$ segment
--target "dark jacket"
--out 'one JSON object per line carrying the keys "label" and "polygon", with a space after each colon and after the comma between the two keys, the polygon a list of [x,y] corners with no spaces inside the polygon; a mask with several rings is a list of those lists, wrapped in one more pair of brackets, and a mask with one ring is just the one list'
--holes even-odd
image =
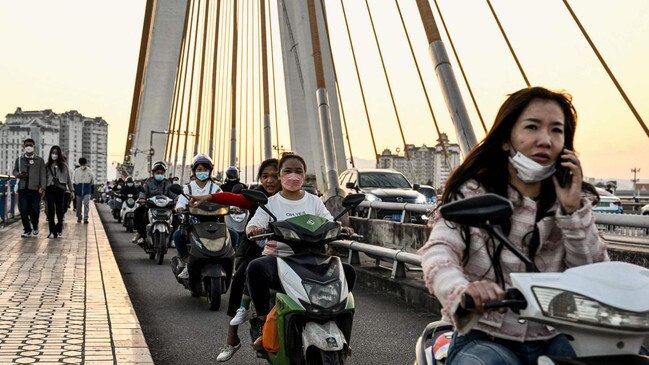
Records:
{"label": "dark jacket", "polygon": [[[225,192],[233,192],[237,193],[242,189],[246,189],[247,187],[245,184],[241,183],[239,179],[235,180],[229,180],[224,183],[225,184],[220,185],[221,190]],[[233,191],[233,188],[238,185],[241,185],[239,189],[239,191]]]}
{"label": "dark jacket", "polygon": [[129,187],[125,185],[119,192],[119,194],[125,197],[129,194],[132,194],[134,198],[138,198],[139,194],[139,192],[136,186]]}
{"label": "dark jacket", "polygon": [[143,184],[144,192],[139,192],[139,199],[146,199],[153,196],[158,195],[164,195],[172,199],[176,199],[177,195],[169,191],[169,189],[172,184],[170,180],[165,179],[160,182],[157,181],[153,178],[148,178]]}
{"label": "dark jacket", "polygon": [[[24,155],[16,159],[13,171],[13,175],[20,179],[19,185],[19,189],[37,190],[41,188],[45,189],[47,185],[47,176],[45,162],[42,158],[35,154],[31,157],[27,157]],[[26,172],[28,176],[24,177],[19,176],[21,172]]]}
{"label": "dark jacket", "polygon": [[66,186],[66,190],[72,192],[73,190],[72,177],[69,170],[68,166],[64,161],[60,165],[53,162],[51,166],[47,166],[47,162],[46,164],[47,186],[56,185],[54,182],[54,178],[58,179],[59,183]]}

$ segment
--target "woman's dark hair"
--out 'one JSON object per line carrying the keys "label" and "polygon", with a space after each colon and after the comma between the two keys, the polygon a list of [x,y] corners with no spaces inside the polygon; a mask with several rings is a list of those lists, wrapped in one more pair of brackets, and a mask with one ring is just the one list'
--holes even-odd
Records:
{"label": "woman's dark hair", "polygon": [[272,166],[276,168],[277,170],[278,166],[278,160],[275,158],[270,158],[263,161],[258,169],[257,180],[260,180],[263,172],[266,168]]}
{"label": "woman's dark hair", "polygon": [[305,161],[304,158],[297,154],[293,152],[284,152],[281,157],[278,163],[278,171],[281,171],[283,164],[287,161],[291,159],[296,159],[300,161],[304,168],[304,170],[305,174],[307,170],[307,166]]}
{"label": "woman's dark hair", "polygon": [[[52,166],[52,164],[56,164],[57,165],[59,169],[63,168],[64,162],[65,164],[66,159],[62,152],[60,147],[57,145],[53,145],[55,146],[52,146],[49,152],[47,164],[46,164],[48,168]],[[58,153],[58,158],[56,161],[52,159],[52,153],[56,150]]]}
{"label": "woman's dark hair", "polygon": [[[498,194],[508,199],[509,173],[509,153],[502,148],[504,144],[510,142],[511,132],[517,120],[530,103],[535,100],[557,102],[565,117],[564,130],[564,147],[570,150],[574,150],[574,137],[577,121],[577,114],[572,102],[572,98],[570,94],[563,92],[555,92],[542,87],[528,87],[515,92],[508,97],[499,109],[493,125],[485,137],[469,154],[450,176],[446,184],[442,199],[443,204],[462,198],[459,192],[460,187],[471,179],[475,180],[488,192]],[[548,215],[548,211],[554,204],[556,200],[555,188],[551,178],[542,180],[536,222]],[[494,270],[498,281],[503,285],[503,278],[500,269],[500,252],[503,248],[494,246],[490,252]],[[468,263],[470,248],[470,235],[468,227],[461,226],[462,236],[466,244],[463,259],[464,264]],[[588,191],[597,196],[596,190],[590,184],[582,183],[582,189]],[[501,226],[507,235],[511,228],[511,222],[507,221]],[[532,259],[538,246],[530,250]]]}

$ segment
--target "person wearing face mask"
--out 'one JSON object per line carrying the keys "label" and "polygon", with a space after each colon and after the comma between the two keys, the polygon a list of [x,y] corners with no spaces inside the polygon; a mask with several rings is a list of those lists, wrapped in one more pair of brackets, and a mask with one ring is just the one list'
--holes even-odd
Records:
{"label": "person wearing face mask", "polygon": [[[220,187],[212,179],[211,174],[213,170],[213,164],[212,160],[209,156],[202,154],[197,154],[192,161],[192,173],[195,178],[183,187],[184,194],[188,196],[193,195],[203,195],[216,193],[221,191]],[[179,229],[174,232],[173,237],[179,259],[178,268],[182,269],[178,276],[179,278],[184,279],[189,278],[189,272],[186,265],[189,254],[189,238],[184,229]],[[185,196],[180,195],[174,209],[180,213],[185,210],[189,202]],[[236,233],[229,231],[233,241],[236,236]]]}
{"label": "person wearing face mask", "polygon": [[144,190],[139,193],[138,199],[139,207],[134,210],[134,225],[137,231],[135,236],[132,241],[133,243],[140,244],[144,243],[144,239],[146,238],[146,226],[148,223],[148,209],[144,203],[150,197],[158,195],[164,195],[172,199],[176,199],[177,195],[170,191],[171,181],[166,178],[165,174],[167,170],[167,164],[163,161],[155,161],[152,166],[152,177],[148,178],[142,185]]}
{"label": "person wearing face mask", "polygon": [[58,238],[61,234],[63,230],[63,223],[66,200],[66,195],[68,195],[73,191],[72,180],[65,158],[59,146],[53,146],[50,150],[48,160],[46,166],[47,184],[45,194],[47,205],[47,215],[49,226],[49,233],[48,238]]}
{"label": "person wearing face mask", "polygon": [[47,177],[45,161],[35,153],[35,143],[33,139],[28,138],[23,141],[24,154],[16,159],[14,166],[13,173],[19,180],[17,183],[19,208],[24,231],[21,237],[25,238],[38,236],[38,227],[40,211],[40,200],[44,194],[47,183]]}
{"label": "person wearing face mask", "polygon": [[[279,178],[281,189],[278,193],[268,198],[267,209],[280,221],[293,217],[306,214],[311,214],[332,221],[333,217],[319,197],[301,190],[306,174],[306,163],[302,157],[293,153],[284,153],[278,163]],[[265,245],[263,256],[250,262],[247,271],[247,280],[249,292],[255,307],[257,316],[252,329],[259,338],[255,342],[256,346],[260,344],[261,329],[270,310],[270,289],[281,290],[277,266],[277,256],[283,257],[293,255],[293,250],[283,242],[268,240]],[[263,233],[271,220],[270,215],[260,208],[250,220],[246,228],[246,233],[249,237],[258,235]],[[351,266],[344,263],[343,267],[350,292],[353,288],[355,279],[355,272]],[[349,227],[342,227],[349,234],[354,233]]]}
{"label": "person wearing face mask", "polygon": [[236,166],[231,166],[226,169],[225,178],[225,182],[221,185],[221,189],[225,192],[236,192],[241,190],[247,188],[247,186],[240,182],[239,171]]}
{"label": "person wearing face mask", "polygon": [[[75,190],[77,221],[79,224],[83,218],[84,223],[88,223],[90,197],[94,190],[94,177],[87,165],[87,159],[82,156],[79,160],[79,167],[74,170],[73,177],[73,185]],[[81,211],[83,206],[83,212]]]}
{"label": "person wearing face mask", "polygon": [[[493,125],[483,141],[476,146],[448,179],[442,201],[446,203],[488,193],[495,193],[510,200],[513,207],[512,217],[501,225],[509,239],[534,262],[540,272],[561,272],[572,267],[608,260],[606,245],[598,234],[592,210],[599,200],[594,187],[584,182],[581,164],[573,145],[577,118],[570,95],[538,87],[529,87],[511,94],[500,108]],[[505,290],[511,287],[510,274],[524,270],[523,263],[484,230],[447,222],[437,211],[428,241],[420,250],[426,286],[441,301],[443,316],[454,324],[456,330],[452,339],[446,364],[490,365],[535,364],[540,355],[574,357],[575,353],[566,336],[545,325],[529,321],[520,322],[516,313],[482,309],[484,303],[504,299]],[[475,301],[475,311],[469,314],[459,311],[461,299],[465,294]],[[555,169],[566,171],[566,180],[559,179]]]}
{"label": "person wearing face mask", "polygon": [[140,194],[136,186],[132,177],[128,177],[125,182],[124,185],[119,192],[124,198],[128,196],[130,194],[136,197]]}

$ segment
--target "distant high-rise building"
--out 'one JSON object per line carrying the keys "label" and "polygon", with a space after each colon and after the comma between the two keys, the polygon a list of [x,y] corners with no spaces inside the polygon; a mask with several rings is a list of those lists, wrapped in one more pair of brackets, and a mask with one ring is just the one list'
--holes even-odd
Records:
{"label": "distant high-rise building", "polygon": [[75,110],[59,114],[55,113],[50,109],[39,111],[24,111],[18,107],[15,112],[7,115],[4,123],[0,122],[0,174],[12,174],[14,160],[23,153],[22,144],[25,138],[31,138],[35,140],[36,153],[46,160],[52,146],[59,145],[67,157],[69,166],[72,170],[80,157],[85,157],[98,183],[106,180],[107,168],[107,124],[101,117],[93,118],[86,118]]}
{"label": "distant high-rise building", "polygon": [[[398,171],[402,173],[413,183],[426,184],[430,184],[437,188],[443,187],[449,175],[453,168],[459,165],[460,161],[460,152],[459,145],[455,143],[449,143],[447,135],[443,133],[440,139],[437,140],[437,144],[433,147],[429,147],[425,145],[418,147],[412,144],[406,145],[409,160],[397,147],[395,155],[389,149],[385,149],[379,157],[379,168],[390,168]],[[447,150],[445,155],[443,145]]]}

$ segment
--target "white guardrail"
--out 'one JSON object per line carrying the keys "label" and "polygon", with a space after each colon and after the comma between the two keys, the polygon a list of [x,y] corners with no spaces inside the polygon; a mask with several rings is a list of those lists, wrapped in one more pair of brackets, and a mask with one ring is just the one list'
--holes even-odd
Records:
{"label": "white guardrail", "polygon": [[[402,250],[397,250],[375,245],[345,240],[330,242],[330,246],[349,250],[348,264],[360,264],[359,252],[362,252],[376,259],[377,266],[382,261],[387,261],[392,263],[391,275],[392,279],[405,277],[406,269],[406,264],[421,267],[421,259],[420,255]],[[631,237],[642,238],[649,247],[649,215],[594,213],[597,226],[611,237]],[[420,215],[427,215],[434,211],[435,206],[430,205],[406,203],[370,202],[363,202],[358,207],[367,208],[364,219],[374,217],[377,210],[401,211],[401,223],[410,222],[413,214]]]}

